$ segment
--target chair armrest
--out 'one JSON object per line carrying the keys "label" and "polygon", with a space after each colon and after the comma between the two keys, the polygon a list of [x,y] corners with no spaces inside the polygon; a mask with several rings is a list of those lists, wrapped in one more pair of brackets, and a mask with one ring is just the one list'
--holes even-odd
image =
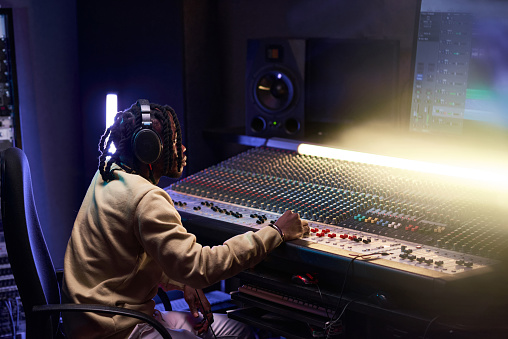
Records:
{"label": "chair armrest", "polygon": [[165,311],[170,311],[172,310],[172,306],[169,298],[167,294],[163,289],[159,287],[158,289],[157,296],[160,298],[162,303],[163,303]]}
{"label": "chair armrest", "polygon": [[120,315],[134,318],[142,320],[158,331],[164,339],[172,339],[171,335],[163,325],[155,319],[141,312],[124,308],[94,304],[50,304],[46,305],[33,306],[32,312],[50,313],[67,312],[86,312],[103,313]]}

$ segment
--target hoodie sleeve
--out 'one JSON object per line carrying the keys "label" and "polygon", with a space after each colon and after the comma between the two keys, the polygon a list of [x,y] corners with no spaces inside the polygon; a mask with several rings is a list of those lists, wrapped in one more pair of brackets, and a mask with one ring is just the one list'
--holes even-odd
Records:
{"label": "hoodie sleeve", "polygon": [[146,193],[139,202],[136,212],[137,224],[137,230],[140,241],[147,252],[162,268],[166,276],[174,282],[187,285],[196,288],[203,288],[219,281],[233,276],[245,269],[252,267],[260,262],[275,248],[282,242],[277,231],[270,227],[265,227],[255,232],[250,231],[230,238],[221,245],[211,247],[202,245],[196,242],[196,237],[183,227],[180,216],[172,204],[169,195],[163,189],[155,189]]}

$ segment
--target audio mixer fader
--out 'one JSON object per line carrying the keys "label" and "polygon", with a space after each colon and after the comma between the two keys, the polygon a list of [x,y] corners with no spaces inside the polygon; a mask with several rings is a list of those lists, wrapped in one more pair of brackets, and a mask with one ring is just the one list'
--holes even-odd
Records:
{"label": "audio mixer fader", "polygon": [[385,254],[377,263],[409,270],[425,271],[429,276],[444,276],[485,269],[499,262],[508,245],[508,239],[500,210],[486,198],[493,193],[461,182],[407,170],[299,154],[295,152],[273,148],[261,147],[252,149],[177,182],[167,189],[178,210],[256,230],[273,222],[288,208],[297,212],[308,221],[312,232],[301,241],[309,248],[349,257],[374,253],[371,258],[381,258],[381,251]]}

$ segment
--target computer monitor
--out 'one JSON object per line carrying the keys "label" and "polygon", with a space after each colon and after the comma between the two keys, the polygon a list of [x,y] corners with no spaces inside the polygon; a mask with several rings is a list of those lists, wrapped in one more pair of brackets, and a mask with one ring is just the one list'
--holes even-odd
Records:
{"label": "computer monitor", "polygon": [[440,138],[445,142],[457,145],[474,145],[491,149],[508,150],[508,2],[496,0],[421,0],[421,4],[416,35],[416,50],[414,56],[414,72],[413,87],[409,121],[409,130],[414,133]]}

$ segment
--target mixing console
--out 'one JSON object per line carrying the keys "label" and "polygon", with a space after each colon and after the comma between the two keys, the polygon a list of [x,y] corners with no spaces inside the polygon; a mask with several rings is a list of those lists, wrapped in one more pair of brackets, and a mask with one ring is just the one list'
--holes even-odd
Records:
{"label": "mixing console", "polygon": [[428,275],[437,277],[457,274],[487,267],[496,264],[508,246],[508,239],[500,210],[489,198],[492,193],[471,185],[438,176],[430,176],[413,171],[305,155],[281,149],[262,147],[252,149],[186,178],[170,186],[167,190],[180,211],[247,227],[254,231],[274,221],[287,209],[298,212],[303,219],[308,219],[311,233],[303,240],[308,247],[352,258],[358,255],[373,254],[361,258],[381,258],[377,263],[419,271],[424,270]]}

